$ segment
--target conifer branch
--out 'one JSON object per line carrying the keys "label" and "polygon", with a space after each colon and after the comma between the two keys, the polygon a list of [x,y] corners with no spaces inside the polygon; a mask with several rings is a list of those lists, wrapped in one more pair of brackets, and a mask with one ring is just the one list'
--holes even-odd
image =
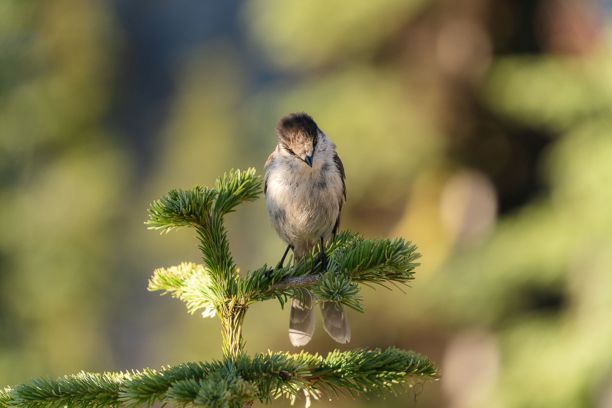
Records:
{"label": "conifer branch", "polygon": [[249,401],[269,402],[273,399],[284,398],[291,400],[305,395],[310,398],[333,397],[340,393],[356,397],[360,395],[397,389],[398,385],[413,381],[425,381],[437,378],[436,370],[429,360],[415,353],[391,348],[383,350],[334,351],[324,358],[318,355],[304,352],[294,354],[269,352],[252,357],[242,356],[238,358],[207,363],[191,363],[155,370],[146,369],[140,372],[95,374],[81,373],[56,379],[37,379],[33,382],[0,392],[0,407],[53,408],[66,406],[93,408],[148,405],[159,403],[190,404],[214,408],[229,407],[239,408]]}
{"label": "conifer branch", "polygon": [[146,224],[151,229],[167,232],[181,227],[190,226],[195,228],[197,236],[205,265],[210,272],[211,278],[215,286],[213,290],[221,296],[229,297],[235,294],[236,286],[237,269],[230,251],[229,244],[223,222],[223,216],[234,210],[236,206],[242,202],[251,201],[257,198],[261,190],[262,180],[255,173],[255,169],[251,168],[245,171],[232,170],[217,180],[215,189],[198,186],[191,190],[173,190],[160,199],[153,202],[148,209],[149,218]]}
{"label": "conifer branch", "polygon": [[343,232],[327,245],[326,249],[329,259],[328,269],[324,274],[316,272],[322,270],[317,252],[313,252],[306,261],[292,268],[269,269],[265,266],[248,274],[244,281],[244,286],[247,298],[259,301],[274,298],[282,300],[288,296],[296,295],[295,290],[309,286],[320,301],[335,301],[362,312],[357,284],[375,284],[387,287],[387,283],[405,285],[414,279],[414,271],[418,265],[417,261],[420,255],[414,245],[402,239],[388,240],[366,240],[351,232]]}
{"label": "conifer branch", "polygon": [[319,301],[340,303],[359,311],[363,310],[359,289],[359,284],[408,284],[413,278],[419,255],[414,245],[402,239],[388,240],[367,240],[346,231],[339,234],[325,246],[329,261],[325,271],[315,250],[306,259],[290,267],[271,269],[266,265],[241,277],[231,255],[223,218],[241,203],[255,199],[261,192],[261,180],[252,168],[246,171],[233,170],[218,179],[214,188],[196,187],[191,190],[174,190],[150,205],[147,226],[165,232],[187,226],[195,229],[204,264],[184,263],[173,267],[156,269],[147,288],[152,291],[161,291],[185,302],[190,313],[201,311],[204,317],[218,316],[221,320],[224,360],[207,363],[188,363],[156,370],[121,373],[81,373],[56,379],[40,379],[0,391],[0,408],[16,407],[37,408],[84,407],[88,408],[151,405],[155,403],[204,406],[212,408],[250,408],[255,401],[266,403],[276,398],[286,398],[292,401],[303,396],[308,400],[326,395],[348,394],[354,396],[372,392],[393,390],[400,383],[437,378],[436,369],[429,360],[415,353],[392,348],[384,350],[335,351],[324,357],[303,352],[297,354],[269,353],[248,357],[244,351],[242,327],[249,305],[254,302],[277,298],[282,306],[289,297],[300,297],[303,288],[309,288]]}
{"label": "conifer branch", "polygon": [[313,285],[317,283],[321,278],[321,274],[316,274],[312,275],[291,277],[286,278],[277,284],[271,285],[268,292],[271,293],[279,292],[284,293],[290,289],[296,289],[308,287]]}
{"label": "conifer branch", "polygon": [[198,311],[203,309],[202,317],[214,317],[219,306],[217,303],[221,298],[220,294],[213,291],[215,287],[211,281],[209,271],[202,265],[184,262],[177,266],[156,269],[148,284],[148,291],[162,291],[162,294],[168,294],[185,302],[189,313],[193,314]]}
{"label": "conifer branch", "polygon": [[[363,311],[360,299],[358,284],[406,284],[414,278],[414,273],[419,255],[415,246],[401,239],[372,241],[362,239],[357,235],[345,231],[327,245],[329,260],[328,271],[320,273],[321,266],[317,253],[313,252],[306,261],[293,267],[274,269],[265,266],[248,274],[244,279],[239,279],[235,295],[247,306],[253,302],[276,298],[283,304],[288,296],[298,296],[297,289],[309,287],[320,301],[331,301],[340,303],[359,311]],[[223,302],[222,294],[218,294],[206,268],[201,265],[185,263],[178,266],[157,269],[149,282],[149,290],[169,293],[185,302],[190,313],[204,308],[203,317],[214,316],[217,305]]]}
{"label": "conifer branch", "polygon": [[19,385],[8,392],[8,399],[5,403],[4,407],[52,408],[68,406],[77,406],[85,408],[94,408],[106,406],[117,406],[121,384],[129,378],[129,374],[117,373],[94,374],[81,372],[75,375],[63,377],[55,380],[42,378],[33,380],[30,384]]}
{"label": "conifer branch", "polygon": [[4,408],[8,406],[8,405],[11,400],[10,391],[11,393],[11,389],[12,388],[8,387],[4,389],[0,389],[0,407]]}

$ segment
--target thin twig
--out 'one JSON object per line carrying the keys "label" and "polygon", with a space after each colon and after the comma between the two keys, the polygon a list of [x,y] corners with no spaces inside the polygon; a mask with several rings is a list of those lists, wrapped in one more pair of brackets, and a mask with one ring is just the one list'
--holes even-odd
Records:
{"label": "thin twig", "polygon": [[309,275],[297,277],[293,277],[287,278],[278,283],[274,285],[270,286],[269,291],[272,292],[278,290],[284,290],[303,287],[310,286],[316,283],[320,280],[321,276],[319,273],[314,275]]}

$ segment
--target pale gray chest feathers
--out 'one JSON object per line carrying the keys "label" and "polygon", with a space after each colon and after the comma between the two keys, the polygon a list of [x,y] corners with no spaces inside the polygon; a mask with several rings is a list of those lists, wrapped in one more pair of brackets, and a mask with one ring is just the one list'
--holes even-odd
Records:
{"label": "pale gray chest feathers", "polygon": [[344,185],[341,173],[334,160],[334,151],[332,146],[323,146],[315,152],[312,168],[300,160],[290,155],[284,155],[278,147],[270,158],[266,167],[266,206],[274,227],[281,238],[289,244],[294,246],[295,255],[299,258],[309,251],[322,238],[326,240],[330,237],[339,218],[344,198]]}

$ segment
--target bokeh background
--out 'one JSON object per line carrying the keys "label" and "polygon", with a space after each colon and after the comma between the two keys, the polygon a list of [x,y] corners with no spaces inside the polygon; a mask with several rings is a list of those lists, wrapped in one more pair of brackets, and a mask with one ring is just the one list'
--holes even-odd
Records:
{"label": "bokeh background", "polygon": [[[0,385],[16,384],[37,376],[54,376],[81,371],[123,370],[220,357],[219,323],[186,314],[181,303],[146,292],[146,281],[154,267],[199,260],[195,242],[188,230],[162,236],[144,229],[147,204],[172,188],[209,184],[227,168],[261,167],[275,144],[273,128],[280,115],[295,111],[308,111],[336,144],[347,171],[348,198],[342,226],[370,237],[404,237],[417,243],[423,255],[416,281],[406,293],[364,289],[366,314],[350,313],[354,336],[349,348],[393,345],[422,352],[439,364],[442,380],[418,385],[403,395],[380,400],[319,402],[319,407],[612,407],[612,0],[354,0],[350,1],[198,0],[1,0],[0,11]],[[233,252],[244,271],[277,261],[284,247],[269,225],[262,200],[245,206],[228,218]],[[248,351],[290,350],[286,332],[288,313],[272,301],[250,309],[245,332]],[[323,352],[337,346],[320,329],[307,350]]]}

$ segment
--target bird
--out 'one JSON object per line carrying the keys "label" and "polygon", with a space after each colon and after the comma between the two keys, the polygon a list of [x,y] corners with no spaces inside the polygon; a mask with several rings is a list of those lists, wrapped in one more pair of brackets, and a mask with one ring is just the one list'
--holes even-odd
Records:
{"label": "bird", "polygon": [[[279,236],[287,245],[283,255],[277,267],[282,267],[289,250],[292,250],[294,262],[303,261],[317,245],[323,270],[327,269],[328,260],[325,251],[325,243],[335,236],[339,229],[341,212],[346,199],[345,169],[342,162],[336,151],[336,146],[318,126],[311,116],[305,113],[292,113],[280,119],[276,127],[277,145],[265,163],[264,192],[267,210],[273,226]],[[298,347],[306,345],[313,337],[315,326],[313,303],[313,295],[305,289],[299,299],[293,299],[291,305],[289,331],[289,338],[292,345]],[[346,343],[350,342],[351,333],[347,318],[341,305],[334,302],[321,302],[320,306],[325,330],[336,342]]]}

